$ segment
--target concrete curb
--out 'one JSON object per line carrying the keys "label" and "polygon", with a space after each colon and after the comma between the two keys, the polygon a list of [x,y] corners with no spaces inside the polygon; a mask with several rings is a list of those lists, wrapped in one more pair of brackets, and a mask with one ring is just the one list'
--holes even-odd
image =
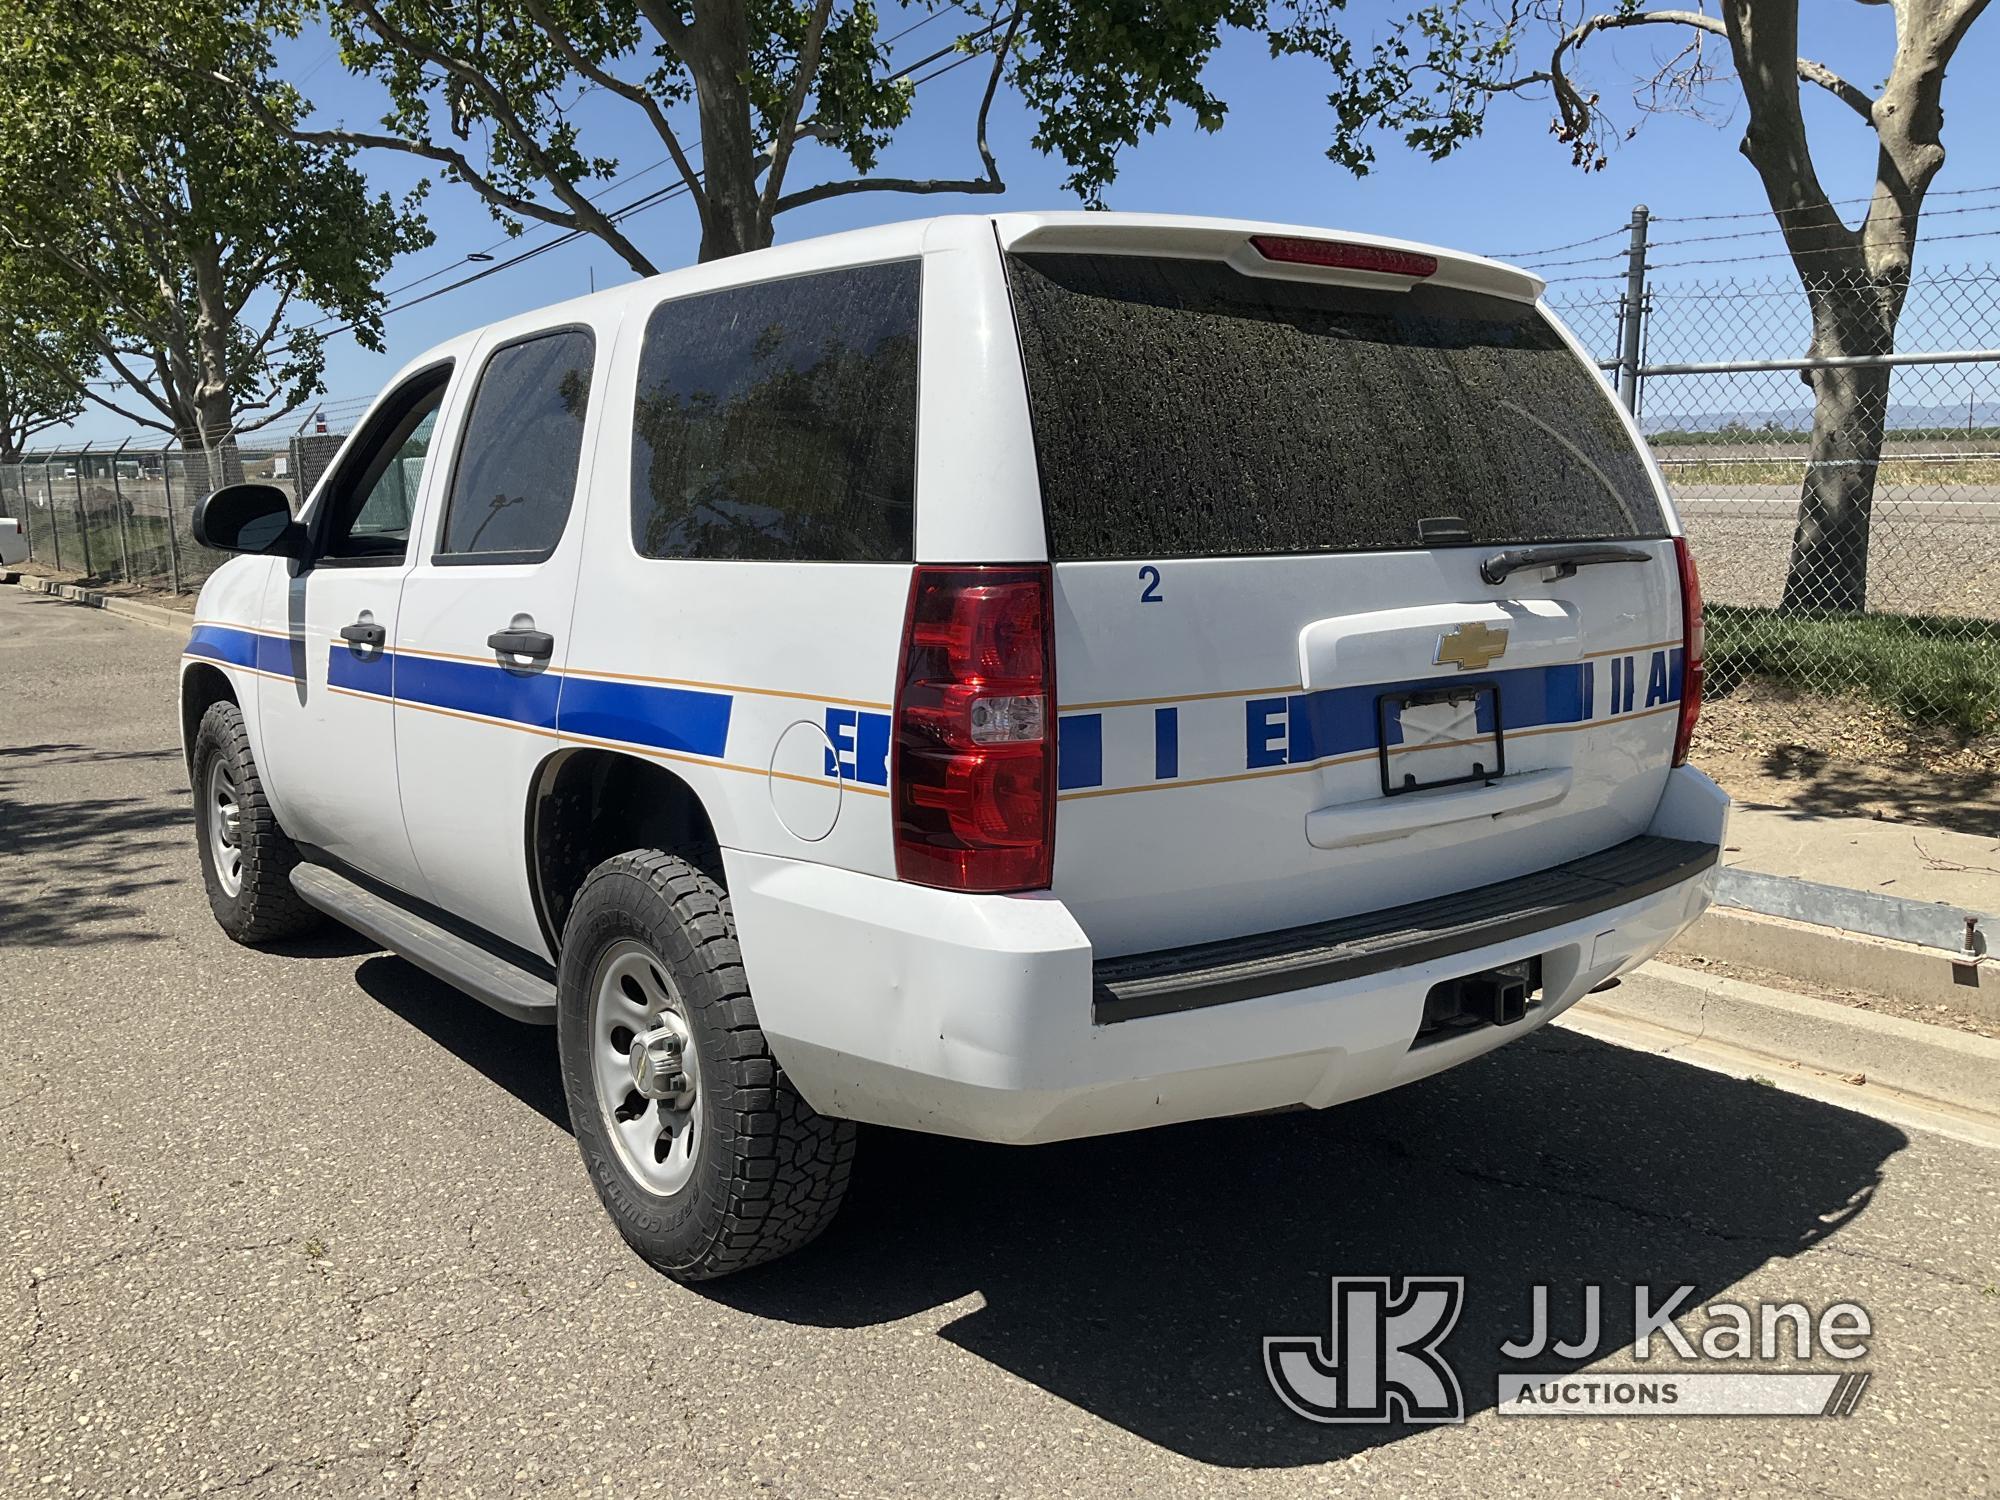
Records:
{"label": "concrete curb", "polygon": [[1615,989],[1589,996],[1572,1009],[1582,1021],[1597,1018],[1643,1026],[1694,1043],[1725,1046],[1781,1066],[1796,1065],[1848,1081],[1860,1076],[1866,1082],[1850,1085],[1855,1094],[1884,1090],[2000,1125],[2000,1041],[1779,991],[1740,981],[1648,962]]}
{"label": "concrete curb", "polygon": [[1713,907],[1676,939],[1668,951],[1781,973],[1815,984],[1949,1006],[2000,1022],[2000,965],[1964,963],[1946,951],[1728,907]]}
{"label": "concrete curb", "polygon": [[192,616],[162,607],[125,599],[96,590],[48,579],[25,575],[19,578],[17,586],[26,591],[53,595],[127,619],[184,634],[192,628]]}

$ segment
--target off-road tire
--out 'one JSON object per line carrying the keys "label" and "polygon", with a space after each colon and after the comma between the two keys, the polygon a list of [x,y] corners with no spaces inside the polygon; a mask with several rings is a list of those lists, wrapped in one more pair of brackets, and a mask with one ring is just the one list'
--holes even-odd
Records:
{"label": "off-road tire", "polygon": [[[563,1081],[575,1137],[597,1193],[625,1240],[652,1265],[678,1280],[697,1281],[726,1275],[787,1255],[812,1241],[832,1220],[848,1187],[855,1147],[855,1124],[818,1115],[798,1093],[773,1056],[758,1022],[744,974],[728,892],[718,881],[683,859],[654,849],[623,853],[597,866],[586,879],[566,922],[559,968],[558,1040]],[[636,941],[651,950],[677,990],[696,1052],[702,1114],[692,1172],[680,1189],[663,1195],[646,1187],[622,1161],[605,1123],[592,1064],[593,992],[601,962],[615,945]]]}
{"label": "off-road tire", "polygon": [[[219,925],[233,940],[250,946],[302,935],[322,927],[327,919],[299,897],[289,878],[300,857],[296,847],[282,829],[265,796],[241,711],[234,702],[218,701],[205,712],[196,732],[192,762],[192,785],[195,793],[197,843],[208,901]],[[211,765],[221,757],[235,788],[239,812],[237,826],[241,865],[241,887],[232,895],[219,873],[212,841],[207,791]]]}

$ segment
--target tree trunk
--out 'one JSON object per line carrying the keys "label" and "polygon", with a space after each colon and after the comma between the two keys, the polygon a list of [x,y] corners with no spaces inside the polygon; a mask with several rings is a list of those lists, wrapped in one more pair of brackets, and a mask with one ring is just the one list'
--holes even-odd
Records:
{"label": "tree trunk", "polygon": [[242,482],[245,476],[241,452],[236,439],[229,427],[226,401],[222,413],[212,413],[201,423],[190,422],[181,424],[176,436],[183,453],[183,470],[189,495],[196,500],[225,485]]}
{"label": "tree trunk", "polygon": [[[1781,609],[1786,613],[1821,612],[1860,613],[1865,607],[1873,499],[1886,426],[1893,371],[1887,366],[1805,370],[1801,377],[1815,394],[1814,425]],[[1843,284],[1807,289],[1815,327],[1810,353],[1822,357],[1882,355],[1891,352],[1903,288]]]}
{"label": "tree trunk", "polygon": [[747,23],[740,4],[696,7],[686,57],[695,80],[703,159],[702,172],[705,200],[699,258],[704,263],[771,245],[771,227],[763,215],[759,183],[759,150],[753,134],[751,103],[745,81],[751,74]]}

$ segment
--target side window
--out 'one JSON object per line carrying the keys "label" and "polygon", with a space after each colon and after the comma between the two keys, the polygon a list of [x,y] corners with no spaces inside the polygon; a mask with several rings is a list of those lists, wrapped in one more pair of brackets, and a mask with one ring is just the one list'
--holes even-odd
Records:
{"label": "side window", "polygon": [[646,557],[838,561],[907,561],[912,559],[920,264],[909,261],[831,271],[678,299],[659,306],[649,320],[642,349],[634,421],[631,528],[636,549]]}
{"label": "side window", "polygon": [[500,348],[490,356],[480,377],[460,441],[435,560],[439,562],[537,562],[553,552],[564,531],[576,488],[595,346],[591,332],[573,329],[541,335]]}
{"label": "side window", "polygon": [[406,556],[413,513],[430,450],[431,436],[450,374],[448,366],[420,373],[378,407],[369,428],[343,458],[326,491],[316,557],[324,561],[399,562]]}

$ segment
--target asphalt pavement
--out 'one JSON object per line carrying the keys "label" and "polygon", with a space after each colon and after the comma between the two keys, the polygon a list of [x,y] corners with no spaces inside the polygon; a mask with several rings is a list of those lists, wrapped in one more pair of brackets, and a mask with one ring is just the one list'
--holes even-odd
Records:
{"label": "asphalt pavement", "polygon": [[[1542,1032],[1449,1076],[1334,1111],[1231,1121],[1022,1151],[870,1132],[847,1208],[826,1240],[795,1260],[697,1290],[673,1285],[630,1256],[596,1206],[567,1130],[551,1034],[502,1020],[355,938],[252,953],[220,935],[202,898],[174,721],[175,638],[58,600],[0,588],[0,1337],[0,1495],[240,1494],[1121,1495],[1562,1494],[1992,1495],[2000,1450],[2000,1155],[1567,1031]],[[1559,1331],[1574,1324],[1580,1286],[1602,1284],[1608,1339],[1630,1335],[1630,1286],[1695,1285],[1700,1300],[1858,1301],[1874,1320],[1863,1400],[1847,1418],[1524,1418],[1494,1410],[1501,1341],[1527,1332],[1534,1284],[1551,1286]],[[1444,1346],[1472,1409],[1465,1426],[1316,1425],[1285,1411],[1262,1373],[1262,1337],[1326,1329],[1329,1275],[1464,1276],[1465,1309]],[[1621,1347],[1536,1368],[1629,1365]]]}

